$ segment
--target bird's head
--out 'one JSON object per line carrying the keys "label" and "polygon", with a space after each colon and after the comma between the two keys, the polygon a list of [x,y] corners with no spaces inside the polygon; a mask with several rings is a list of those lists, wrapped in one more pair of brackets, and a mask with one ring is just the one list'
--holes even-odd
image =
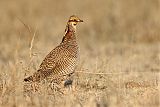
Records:
{"label": "bird's head", "polygon": [[73,15],[71,16],[70,17],[68,23],[68,24],[73,26],[73,27],[77,25],[77,23],[82,22],[84,21],[82,20],[78,17],[74,15]]}

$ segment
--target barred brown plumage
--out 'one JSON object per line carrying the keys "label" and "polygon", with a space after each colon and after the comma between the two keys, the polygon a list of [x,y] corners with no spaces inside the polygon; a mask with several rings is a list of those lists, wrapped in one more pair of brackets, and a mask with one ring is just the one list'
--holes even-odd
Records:
{"label": "barred brown plumage", "polygon": [[[63,38],[61,43],[48,54],[42,62],[38,70],[31,76],[24,79],[24,81],[35,82],[39,82],[44,79],[51,79],[54,83],[54,80],[56,84],[57,80],[57,77],[60,81],[64,80],[65,81],[70,75],[74,73],[75,68],[79,59],[79,49],[76,38],[76,27],[77,23],[82,22],[84,21],[74,15],[72,15],[67,23],[66,29],[65,30],[65,34]],[[69,82],[67,83],[71,83],[73,82]]]}

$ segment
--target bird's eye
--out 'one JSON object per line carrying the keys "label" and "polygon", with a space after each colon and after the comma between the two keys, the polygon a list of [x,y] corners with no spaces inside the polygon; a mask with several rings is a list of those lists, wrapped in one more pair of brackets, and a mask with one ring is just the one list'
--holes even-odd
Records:
{"label": "bird's eye", "polygon": [[75,27],[76,24],[77,23],[73,24]]}

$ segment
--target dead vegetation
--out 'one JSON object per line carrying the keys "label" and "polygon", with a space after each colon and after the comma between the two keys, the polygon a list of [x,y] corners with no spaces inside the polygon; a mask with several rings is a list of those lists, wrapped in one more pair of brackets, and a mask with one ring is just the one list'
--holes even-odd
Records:
{"label": "dead vegetation", "polygon": [[[27,106],[36,107],[42,106],[47,107],[59,106],[57,107],[92,107],[159,107],[160,88],[159,84],[160,66],[160,15],[158,14],[160,10],[159,6],[160,2],[159,0],[140,0],[123,0],[115,1],[109,0],[95,1],[97,0],[90,1],[90,0],[75,2],[72,0],[66,2],[49,0],[45,1],[35,0],[26,0],[28,1],[17,0],[11,1],[1,0],[0,3],[0,69],[0,106],[3,107],[13,106],[20,107],[29,107]],[[61,41],[64,31],[67,19],[71,14],[76,14],[81,17],[85,23],[79,26],[77,32],[81,50],[80,49],[81,55],[80,62],[75,75],[74,84],[76,89],[74,92],[70,91],[65,95],[49,92],[48,91],[45,85],[40,87],[41,91],[39,92],[31,93],[31,97],[26,97],[23,90],[24,86],[23,79],[34,72],[38,68],[40,63],[47,53],[57,45]]]}

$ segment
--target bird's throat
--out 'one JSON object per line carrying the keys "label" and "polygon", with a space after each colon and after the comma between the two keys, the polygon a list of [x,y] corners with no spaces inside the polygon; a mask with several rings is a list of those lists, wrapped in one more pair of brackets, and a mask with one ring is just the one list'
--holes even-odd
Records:
{"label": "bird's throat", "polygon": [[74,27],[71,25],[67,25],[65,30],[65,34],[62,40],[63,44],[65,42],[69,42],[76,41],[76,33],[75,35],[76,31],[76,27]]}

